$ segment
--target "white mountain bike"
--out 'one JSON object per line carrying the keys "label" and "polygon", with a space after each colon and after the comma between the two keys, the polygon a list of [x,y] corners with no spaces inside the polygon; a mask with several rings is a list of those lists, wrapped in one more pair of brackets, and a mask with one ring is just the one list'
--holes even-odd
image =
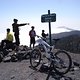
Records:
{"label": "white mountain bike", "polygon": [[40,39],[36,40],[37,45],[31,52],[30,57],[30,61],[31,67],[35,68],[38,67],[42,59],[42,57],[43,53],[42,55],[43,52],[41,52],[41,48],[44,49],[44,53],[45,57],[47,58],[50,63],[49,67],[51,72],[53,69],[55,72],[59,74],[63,74],[67,73],[70,69],[72,65],[72,60],[70,56],[66,51],[62,50],[58,50],[57,52],[53,53],[52,48],[53,50],[54,46],[51,46],[43,40],[43,38],[39,36],[36,36]]}

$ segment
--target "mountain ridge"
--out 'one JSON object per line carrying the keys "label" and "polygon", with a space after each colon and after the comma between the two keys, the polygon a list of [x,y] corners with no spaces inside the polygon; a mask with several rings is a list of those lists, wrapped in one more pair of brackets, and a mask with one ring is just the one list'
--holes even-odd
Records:
{"label": "mountain ridge", "polygon": [[53,34],[51,34],[52,39],[56,39],[66,37],[73,35],[77,35],[80,36],[80,31],[76,30],[72,31],[66,32],[64,32]]}

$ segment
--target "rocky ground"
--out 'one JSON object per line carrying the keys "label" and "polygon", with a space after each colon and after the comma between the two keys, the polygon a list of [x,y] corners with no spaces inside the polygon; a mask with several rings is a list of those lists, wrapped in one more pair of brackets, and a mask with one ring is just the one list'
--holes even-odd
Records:
{"label": "rocky ground", "polygon": [[[0,80],[46,80],[48,74],[44,72],[40,72],[38,67],[36,70],[35,70],[30,67],[30,63],[28,58],[27,60],[24,60],[20,62],[1,62],[0,65]],[[74,68],[62,77],[58,75],[55,74],[55,71],[52,76],[50,76],[48,80],[80,80],[80,69],[78,65],[74,64],[73,63]],[[72,53],[68,53],[71,55],[72,61],[80,64],[80,54]]]}

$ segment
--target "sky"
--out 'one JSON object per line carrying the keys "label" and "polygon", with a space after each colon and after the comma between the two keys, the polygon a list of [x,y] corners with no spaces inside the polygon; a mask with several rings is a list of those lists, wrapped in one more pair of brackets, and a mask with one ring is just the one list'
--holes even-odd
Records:
{"label": "sky", "polygon": [[10,28],[12,33],[13,33],[12,30],[12,26],[13,20],[14,18],[18,19],[18,23],[20,24],[21,23],[30,23],[30,25],[28,25],[20,27],[20,39],[21,45],[28,45],[29,47],[29,31],[31,30],[31,26],[35,26],[35,30],[37,35],[41,35],[42,30],[45,30],[45,33],[49,33],[49,24],[48,22],[42,23],[41,20],[41,15],[46,14],[48,14],[48,11],[49,9],[51,14],[54,13],[56,14],[56,22],[51,22],[51,32],[52,34],[57,33],[73,30],[80,30],[80,21],[79,23],[80,19],[80,0],[0,0],[0,41],[5,38],[6,34],[6,28]]}

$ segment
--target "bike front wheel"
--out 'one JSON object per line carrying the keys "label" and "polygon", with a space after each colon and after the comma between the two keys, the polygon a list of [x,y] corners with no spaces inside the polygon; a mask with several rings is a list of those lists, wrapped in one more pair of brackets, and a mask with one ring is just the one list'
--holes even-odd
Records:
{"label": "bike front wheel", "polygon": [[40,64],[41,58],[41,51],[39,49],[35,49],[31,51],[30,56],[30,61],[31,67],[35,68]]}
{"label": "bike front wheel", "polygon": [[59,74],[66,74],[70,69],[72,65],[72,60],[70,56],[66,51],[60,51],[62,50],[59,51],[55,53],[55,57],[52,63],[54,71]]}

